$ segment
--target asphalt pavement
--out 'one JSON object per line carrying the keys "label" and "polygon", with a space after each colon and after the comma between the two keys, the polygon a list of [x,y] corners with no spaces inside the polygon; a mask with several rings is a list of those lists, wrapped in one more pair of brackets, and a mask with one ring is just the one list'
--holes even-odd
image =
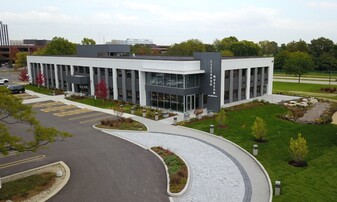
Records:
{"label": "asphalt pavement", "polygon": [[[4,164],[13,161],[45,154],[45,157],[37,160],[5,168],[0,168],[0,176],[5,176],[25,170],[58,161],[63,161],[70,167],[71,173],[71,177],[68,183],[59,193],[48,201],[62,201],[66,202],[81,201],[114,201],[118,202],[133,201],[168,201],[168,196],[166,192],[166,179],[165,170],[160,160],[148,151],[126,141],[106,134],[92,128],[93,122],[86,123],[82,123],[78,120],[70,120],[70,117],[74,118],[76,115],[68,117],[59,117],[52,114],[56,112],[43,112],[38,108],[34,108],[38,120],[40,120],[42,125],[49,127],[54,127],[62,131],[72,133],[74,137],[67,139],[63,142],[57,142],[49,145],[47,149],[43,149],[36,153],[25,153],[19,156],[14,155],[7,157],[0,158],[0,164]],[[12,128],[10,132],[22,133],[22,129],[19,124]]]}

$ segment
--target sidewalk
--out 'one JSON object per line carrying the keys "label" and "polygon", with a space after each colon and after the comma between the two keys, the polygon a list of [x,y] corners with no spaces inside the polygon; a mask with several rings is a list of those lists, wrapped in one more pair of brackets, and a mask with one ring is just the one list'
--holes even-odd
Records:
{"label": "sidewalk", "polygon": [[[272,201],[272,186],[268,175],[262,166],[254,157],[237,145],[225,139],[205,132],[183,127],[170,125],[173,123],[173,118],[157,121],[152,120],[137,116],[131,115],[124,113],[123,116],[130,117],[144,124],[148,127],[149,132],[153,132],[175,134],[191,138],[207,144],[222,152],[235,163],[237,167],[238,167],[245,182],[245,195],[250,196],[244,200],[256,202]],[[74,102],[64,99],[64,95],[56,96],[51,96],[43,95],[29,91],[27,93],[41,97],[35,99],[27,100],[23,103],[31,103],[50,100],[59,101],[65,103],[75,105],[81,108],[85,108],[110,114],[115,114],[113,110],[103,109]],[[180,119],[184,115],[179,114]]]}

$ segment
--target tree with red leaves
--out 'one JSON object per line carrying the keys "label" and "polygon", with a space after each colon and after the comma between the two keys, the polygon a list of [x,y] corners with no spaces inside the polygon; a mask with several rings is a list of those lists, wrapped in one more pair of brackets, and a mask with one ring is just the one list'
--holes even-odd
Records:
{"label": "tree with red leaves", "polygon": [[106,84],[104,80],[101,80],[95,87],[95,96],[104,100],[105,99],[106,99],[108,94],[108,90]]}
{"label": "tree with red leaves", "polygon": [[42,86],[45,82],[45,78],[44,74],[40,71],[39,71],[36,78],[36,82],[39,88],[41,84]]}
{"label": "tree with red leaves", "polygon": [[23,68],[20,73],[19,77],[18,78],[20,81],[27,82],[29,81],[29,77],[28,73],[27,68]]}

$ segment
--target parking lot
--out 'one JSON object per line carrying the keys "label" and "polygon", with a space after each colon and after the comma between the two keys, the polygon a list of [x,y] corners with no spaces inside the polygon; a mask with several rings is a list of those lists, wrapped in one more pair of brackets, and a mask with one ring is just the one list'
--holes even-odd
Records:
{"label": "parking lot", "polygon": [[92,110],[84,108],[80,108],[73,105],[68,105],[61,102],[51,101],[46,101],[48,102],[43,102],[37,103],[32,105],[32,107],[46,113],[49,113],[64,120],[74,121],[79,123],[82,124],[90,124],[92,125],[100,122],[100,120],[110,118],[115,118],[114,116],[101,112],[92,111]]}

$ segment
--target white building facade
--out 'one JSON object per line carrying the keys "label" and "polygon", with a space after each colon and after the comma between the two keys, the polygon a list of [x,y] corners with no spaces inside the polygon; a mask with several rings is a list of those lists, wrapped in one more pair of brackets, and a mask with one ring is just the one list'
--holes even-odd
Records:
{"label": "white building facade", "polygon": [[225,104],[242,100],[253,98],[272,93],[273,58],[222,58],[219,53],[195,53],[193,57],[131,57],[127,56],[119,57],[82,57],[76,56],[70,57],[48,56],[28,56],[27,59],[29,76],[31,84],[36,84],[36,78],[39,72],[45,76],[46,80],[44,85],[49,88],[61,89],[75,93],[82,93],[92,97],[95,93],[95,86],[103,79],[108,87],[108,95],[110,99],[121,100],[137,104],[159,108],[164,108],[183,112],[190,111],[200,108],[206,108],[216,112]]}

